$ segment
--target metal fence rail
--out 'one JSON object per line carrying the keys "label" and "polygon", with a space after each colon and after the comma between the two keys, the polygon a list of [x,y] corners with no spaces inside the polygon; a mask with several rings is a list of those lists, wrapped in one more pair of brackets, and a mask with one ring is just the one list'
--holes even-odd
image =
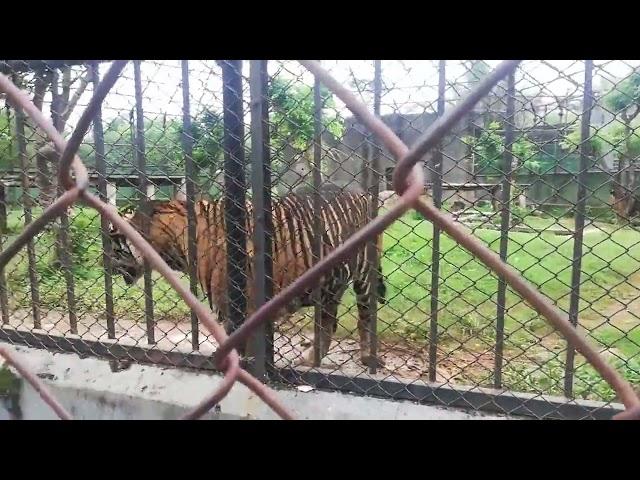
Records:
{"label": "metal fence rail", "polygon": [[[640,402],[628,381],[637,379],[634,318],[612,321],[607,299],[634,295],[635,230],[627,220],[634,215],[635,164],[633,122],[640,103],[633,95],[635,68],[601,98],[594,93],[594,74],[605,72],[607,64],[585,61],[583,70],[559,70],[547,62],[540,63],[575,89],[557,101],[560,121],[553,129],[525,90],[537,87],[539,97],[548,99],[551,86],[535,78],[535,69],[510,60],[490,70],[480,61],[452,66],[466,81],[453,81],[445,60],[434,65],[434,85],[411,86],[412,92],[433,91],[420,102],[409,95],[403,102],[421,108],[424,115],[403,113],[388,100],[395,88],[384,76],[386,62],[375,61],[359,79],[350,66],[339,71],[348,76],[337,82],[327,66],[314,61],[286,62],[250,61],[248,76],[241,61],[201,62],[133,62],[115,61],[100,82],[97,62],[71,66],[33,64],[38,70],[0,78],[7,105],[6,128],[0,128],[1,169],[22,174],[22,206],[9,205],[0,261],[1,340],[116,359],[220,369],[225,375],[224,385],[183,417],[198,418],[221,400],[237,380],[250,387],[283,418],[292,418],[263,382],[301,383],[365,394],[552,418],[638,418]],[[110,228],[115,226],[144,257],[142,288],[123,284]],[[569,191],[548,173],[566,170],[578,189],[566,203],[574,206],[569,245],[550,227],[570,228],[568,219],[533,214]],[[612,177],[618,224],[606,226],[590,210],[601,186],[588,180],[593,169]],[[142,222],[132,224],[117,213],[109,170],[137,174],[129,200],[135,203]],[[367,193],[366,224],[330,251],[325,244],[358,222],[353,203],[328,203],[326,189]],[[70,416],[5,347],[0,352],[36,388],[62,419]],[[180,182],[171,193],[178,201],[147,201],[159,195],[153,181],[159,169]],[[52,142],[59,156],[47,160],[58,181],[49,186],[42,177],[45,138]],[[74,105],[91,95],[66,143],[62,135]],[[281,202],[292,190],[302,197],[312,221]],[[168,105],[181,98],[181,110],[156,112],[158,104],[148,100],[156,89]],[[314,314],[307,321],[298,305],[287,318],[282,313],[308,294]],[[570,281],[562,295],[547,286],[550,279],[563,283],[562,258]],[[52,279],[65,288],[61,306],[51,304]],[[164,92],[159,70],[178,79],[175,92]],[[606,328],[580,318],[587,307],[599,313]],[[596,108],[611,108],[608,124],[593,125]],[[42,113],[46,88],[52,91],[51,122]],[[384,180],[391,180],[397,197],[382,202]],[[120,303],[140,314],[143,326],[122,314]],[[354,349],[349,325],[356,317],[360,346]],[[95,208],[101,217],[93,231],[91,216],[80,205]],[[347,274],[355,293],[345,292],[338,280]],[[613,151],[619,158],[613,175],[606,161]],[[161,209],[169,209],[169,224],[156,223]],[[561,152],[547,168],[549,144]],[[33,85],[33,100],[14,84]],[[553,326],[552,332],[535,323],[539,314]],[[126,98],[115,117],[108,106]],[[45,194],[53,187],[61,192],[52,203]],[[605,127],[618,119],[619,129],[609,135]],[[128,95],[112,88],[117,85],[132,85]],[[410,76],[411,68],[401,62],[394,67]],[[359,268],[369,272],[362,282],[354,276]],[[13,292],[18,276],[28,288]],[[314,354],[300,365],[305,346]],[[383,286],[387,291],[383,307],[377,294]],[[589,377],[589,364],[605,382]],[[213,240],[217,254],[200,246]],[[340,83],[348,79],[360,98]],[[94,138],[82,142],[91,124]],[[589,225],[599,237],[584,237]],[[221,217],[212,216],[219,197]],[[607,348],[592,347],[588,335]],[[36,192],[30,177],[36,163]],[[356,116],[345,120],[343,105]],[[88,168],[75,154],[92,159]],[[374,239],[383,234],[383,253]],[[410,214],[413,208],[431,223]],[[615,394],[625,412],[611,402]],[[278,257],[278,248],[294,256]],[[545,201],[543,189],[555,192]],[[214,313],[201,302],[207,297]]]}

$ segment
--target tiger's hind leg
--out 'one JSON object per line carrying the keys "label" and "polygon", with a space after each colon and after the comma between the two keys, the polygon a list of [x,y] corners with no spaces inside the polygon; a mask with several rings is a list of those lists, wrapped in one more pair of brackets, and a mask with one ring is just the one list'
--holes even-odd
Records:
{"label": "tiger's hind leg", "polygon": [[384,360],[379,355],[373,356],[371,349],[371,323],[372,313],[370,309],[370,294],[367,282],[356,280],[354,283],[354,290],[356,294],[358,313],[358,328],[360,340],[360,352],[362,364],[368,367],[383,368],[385,364]]}
{"label": "tiger's hind leg", "polygon": [[[337,321],[338,309],[342,295],[345,289],[341,288],[339,294],[329,295],[322,295],[325,299],[322,303],[322,311],[320,325],[320,333],[318,341],[320,353],[320,362],[325,357],[330,349],[333,336],[337,329]],[[316,340],[315,342],[315,338],[310,347],[304,351],[302,355],[295,363],[296,366],[314,366]]]}

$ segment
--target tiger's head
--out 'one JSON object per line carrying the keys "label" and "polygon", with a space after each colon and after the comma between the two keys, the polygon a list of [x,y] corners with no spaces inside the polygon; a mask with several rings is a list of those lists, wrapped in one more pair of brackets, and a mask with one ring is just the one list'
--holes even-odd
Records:
{"label": "tiger's head", "polygon": [[[187,271],[186,238],[187,219],[185,202],[175,199],[172,200],[153,200],[142,202],[137,209],[122,209],[121,214],[150,244],[168,265],[172,270]],[[116,273],[121,275],[128,286],[137,282],[144,274],[144,256],[122,232],[111,224],[109,233],[113,252],[113,268]],[[148,218],[148,234],[143,235],[143,221]]]}

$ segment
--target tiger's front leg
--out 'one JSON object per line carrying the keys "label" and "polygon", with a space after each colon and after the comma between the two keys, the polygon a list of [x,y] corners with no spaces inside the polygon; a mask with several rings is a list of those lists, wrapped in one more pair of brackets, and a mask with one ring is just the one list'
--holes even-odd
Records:
{"label": "tiger's front leg", "polygon": [[360,350],[361,362],[364,366],[377,369],[385,367],[385,362],[382,357],[373,354],[371,350],[371,335],[372,313],[370,309],[370,293],[367,288],[368,286],[365,282],[357,281],[353,283],[356,294],[358,312],[358,328],[360,340]]}

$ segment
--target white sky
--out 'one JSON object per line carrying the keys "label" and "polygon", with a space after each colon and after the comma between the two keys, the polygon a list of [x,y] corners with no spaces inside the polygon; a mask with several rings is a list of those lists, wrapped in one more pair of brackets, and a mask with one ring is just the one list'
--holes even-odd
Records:
{"label": "white sky", "polygon": [[[437,69],[438,61],[415,61],[383,60],[382,65],[383,84],[386,92],[382,99],[381,113],[399,112],[410,113],[434,109],[437,96],[438,73]],[[583,81],[583,62],[572,60],[535,61],[527,60],[522,63],[517,78],[517,89],[525,95],[553,95],[580,94]],[[182,116],[181,70],[180,61],[162,61],[150,60],[142,62],[143,105],[145,116],[151,118],[166,114],[168,118]],[[206,61],[190,61],[190,83],[191,112],[194,116],[205,107],[220,111],[222,102],[220,70],[214,60]],[[131,61],[103,103],[103,120],[105,125],[116,116],[127,118],[135,103],[134,95],[133,66]],[[348,85],[353,73],[357,78],[371,80],[373,76],[373,61],[353,60],[323,60],[323,64],[342,83]],[[595,61],[594,89],[601,87],[603,77],[615,80],[624,77],[640,65],[640,61]],[[314,77],[295,61],[275,61],[270,61],[269,73],[274,74],[280,70],[280,75],[311,85]],[[449,85],[463,79],[468,61],[447,60],[446,78]],[[91,88],[88,88],[69,121],[70,128],[74,125],[91,95]],[[350,116],[350,112],[338,101],[338,109],[343,117]],[[249,74],[249,62],[245,60],[243,73],[247,78]],[[248,85],[245,81],[245,101],[249,100]],[[100,71],[104,74],[108,68],[108,64],[101,64]],[[488,60],[488,64],[494,68],[500,61]],[[364,98],[372,109],[371,96]],[[452,98],[453,90],[448,88],[447,98]],[[248,102],[246,108],[248,116]]]}

